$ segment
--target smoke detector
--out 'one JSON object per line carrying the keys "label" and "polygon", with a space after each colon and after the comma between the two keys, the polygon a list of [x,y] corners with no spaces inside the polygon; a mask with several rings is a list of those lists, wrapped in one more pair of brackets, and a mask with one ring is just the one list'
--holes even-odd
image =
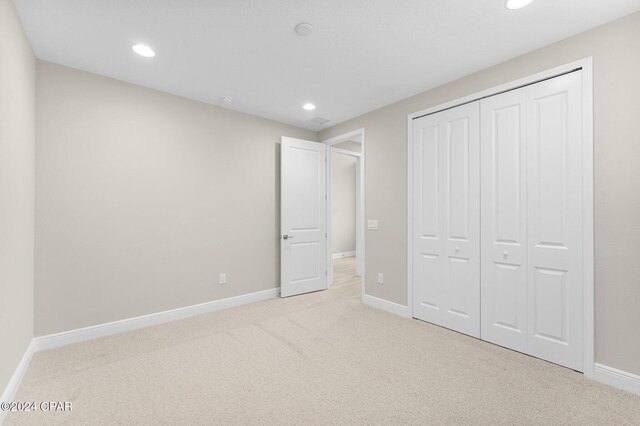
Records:
{"label": "smoke detector", "polygon": [[231,104],[233,99],[231,97],[225,96],[221,98],[221,102],[228,105]]}

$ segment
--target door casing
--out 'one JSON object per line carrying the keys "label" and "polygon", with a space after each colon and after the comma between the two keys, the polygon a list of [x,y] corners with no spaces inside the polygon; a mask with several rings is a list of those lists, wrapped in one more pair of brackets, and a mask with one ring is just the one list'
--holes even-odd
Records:
{"label": "door casing", "polygon": [[365,129],[361,128],[323,141],[321,142],[328,145],[327,164],[327,231],[328,235],[327,242],[327,260],[328,270],[327,289],[331,286],[333,279],[332,267],[330,267],[333,258],[331,249],[332,237],[331,194],[331,146],[344,142],[352,140],[359,140],[361,145],[361,152],[357,156],[355,152],[348,154],[358,157],[357,168],[357,187],[356,226],[356,245],[357,273],[360,277],[361,281],[361,296],[363,301],[366,293],[365,272],[365,159]]}

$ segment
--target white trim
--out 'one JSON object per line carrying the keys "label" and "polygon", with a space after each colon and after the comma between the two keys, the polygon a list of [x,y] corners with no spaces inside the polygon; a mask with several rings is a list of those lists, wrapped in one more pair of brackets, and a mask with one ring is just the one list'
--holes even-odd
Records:
{"label": "white trim", "polygon": [[347,252],[341,252],[333,253],[332,255],[333,259],[339,258],[343,257],[356,256],[356,251],[349,251]]}
{"label": "white trim", "polygon": [[593,379],[597,381],[635,394],[640,395],[640,376],[597,363],[593,364]]}
{"label": "white trim", "polygon": [[[12,402],[19,388],[29,366],[35,351],[35,345],[32,338],[27,348],[3,392],[0,398],[0,402]],[[0,410],[0,425],[2,424],[7,413],[6,411]]]}
{"label": "white trim", "polygon": [[321,142],[327,145],[333,145],[348,141],[353,141],[364,145],[364,127],[359,129],[355,130],[331,138]]}
{"label": "white trim", "polygon": [[583,224],[583,276],[584,290],[583,299],[584,329],[583,372],[586,378],[594,378],[595,348],[595,283],[594,270],[595,266],[594,253],[594,173],[593,102],[593,62],[591,57],[581,60],[583,92]]}
{"label": "white trim", "polygon": [[555,77],[579,68],[589,68],[591,71],[592,57],[588,57],[548,70],[544,71],[484,90],[441,104],[412,113],[408,115],[409,120],[437,112],[477,100],[486,97],[495,95],[502,92],[512,90],[519,87],[529,85],[535,82]]}
{"label": "white trim", "polygon": [[[327,156],[327,200],[326,221],[327,225],[327,247],[326,251],[327,261],[327,288],[330,288],[333,280],[333,273],[331,265],[333,257],[331,247],[332,236],[331,211],[331,152],[335,151],[343,154],[355,156],[358,160],[356,164],[357,170],[357,183],[356,196],[357,200],[356,209],[356,241],[357,273],[361,278],[361,294],[363,304],[366,291],[365,268],[365,157],[365,129],[361,128],[323,141],[321,142],[329,146],[329,152]],[[357,141],[361,146],[361,151],[359,154],[355,152],[332,147],[332,146],[347,141]]]}
{"label": "white trim", "polygon": [[413,154],[413,117],[410,113],[407,118],[407,174],[407,249],[407,305],[410,317],[413,317]]}
{"label": "white trim", "polygon": [[360,158],[361,156],[362,158],[362,154],[357,152],[339,148],[334,147],[330,147],[331,152]]}
{"label": "white trim", "polygon": [[407,302],[410,315],[413,316],[413,288],[412,284],[413,256],[412,238],[413,232],[413,165],[412,158],[413,146],[412,123],[413,119],[467,103],[533,83],[558,76],[579,68],[582,68],[583,96],[583,141],[584,145],[583,166],[583,240],[584,326],[583,371],[586,377],[593,378],[594,370],[594,353],[595,349],[594,336],[594,275],[593,184],[593,74],[592,57],[589,57],[488,89],[454,100],[407,115],[408,140],[407,151],[407,217],[408,221],[407,232]]}
{"label": "white trim", "polygon": [[275,288],[267,290],[204,303],[141,316],[82,328],[43,336],[37,337],[33,339],[35,352],[50,349],[107,336],[139,329],[199,315],[211,312],[278,297],[280,288]]}
{"label": "white trim", "polygon": [[333,285],[332,240],[332,182],[332,161],[331,148],[329,145],[326,160],[326,216],[325,220],[326,226],[326,254],[327,252],[326,288],[328,289]]}
{"label": "white trim", "polygon": [[363,298],[363,303],[366,305],[389,312],[406,318],[411,318],[409,307],[392,302],[369,295],[365,294]]}
{"label": "white trim", "polygon": [[361,130],[361,158],[356,162],[357,178],[356,198],[358,200],[356,208],[357,221],[360,225],[356,230],[356,252],[357,259],[356,274],[361,277],[362,296],[366,293],[365,274],[365,235],[366,229],[365,216],[366,194],[365,189],[366,185],[365,178],[365,131],[363,127]]}

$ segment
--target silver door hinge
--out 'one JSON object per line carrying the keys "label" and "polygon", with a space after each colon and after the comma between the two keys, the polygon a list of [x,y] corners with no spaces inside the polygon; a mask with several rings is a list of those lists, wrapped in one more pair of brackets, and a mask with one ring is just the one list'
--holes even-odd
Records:
{"label": "silver door hinge", "polygon": [[326,232],[325,234],[325,238],[327,238],[328,237]]}

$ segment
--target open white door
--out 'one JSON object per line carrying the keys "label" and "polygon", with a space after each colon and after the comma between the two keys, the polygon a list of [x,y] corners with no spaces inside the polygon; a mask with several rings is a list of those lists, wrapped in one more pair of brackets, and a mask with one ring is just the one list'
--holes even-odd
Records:
{"label": "open white door", "polygon": [[282,137],[281,152],[281,297],[296,295],[326,289],[326,231],[326,144],[286,137]]}

